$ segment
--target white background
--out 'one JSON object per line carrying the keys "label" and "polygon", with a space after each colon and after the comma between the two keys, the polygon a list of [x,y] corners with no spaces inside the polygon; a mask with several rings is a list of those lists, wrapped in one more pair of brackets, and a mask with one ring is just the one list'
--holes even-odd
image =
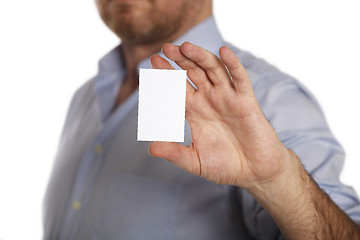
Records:
{"label": "white background", "polygon": [[[95,74],[98,59],[120,42],[100,21],[93,1],[77,0],[50,1],[46,0],[0,1],[0,169],[0,239],[41,239],[41,205],[65,115],[71,96],[81,84]],[[359,63],[360,49],[359,22],[360,24],[359,1],[304,0],[300,1],[278,0],[231,0],[215,0],[215,14],[220,28],[225,38],[239,47],[267,60],[302,81],[316,96],[323,108],[332,131],[345,148],[347,153],[347,159],[342,176],[343,181],[354,186],[360,193],[360,179],[359,175],[360,161],[359,145],[360,125],[359,95],[360,80]]]}

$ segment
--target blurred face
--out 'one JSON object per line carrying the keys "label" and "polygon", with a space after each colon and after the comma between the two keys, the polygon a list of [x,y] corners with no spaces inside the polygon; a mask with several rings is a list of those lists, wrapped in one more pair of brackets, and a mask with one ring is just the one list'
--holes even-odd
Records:
{"label": "blurred face", "polygon": [[204,3],[208,0],[95,0],[101,17],[105,23],[115,34],[121,38],[123,43],[132,44],[150,44],[162,41],[166,41],[174,35],[184,27],[190,24],[195,24],[198,17],[204,10]]}

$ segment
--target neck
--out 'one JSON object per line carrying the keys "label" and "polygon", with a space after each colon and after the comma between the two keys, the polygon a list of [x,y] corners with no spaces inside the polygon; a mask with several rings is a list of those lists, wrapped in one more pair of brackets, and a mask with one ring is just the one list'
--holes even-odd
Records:
{"label": "neck", "polygon": [[181,29],[167,39],[163,39],[151,44],[142,44],[134,45],[130,43],[123,42],[121,46],[127,72],[127,76],[126,80],[133,80],[137,81],[137,67],[139,63],[143,60],[160,51],[161,47],[166,43],[171,42],[178,38],[194,26],[201,22],[210,16],[211,12],[205,14],[199,15],[196,21],[192,20],[182,25]]}
{"label": "neck", "polygon": [[123,56],[125,63],[127,75],[126,80],[129,80],[137,77],[137,68],[139,63],[143,60],[149,57],[153,54],[157,52],[161,49],[162,43],[157,43],[157,44],[142,46],[144,45],[131,45],[124,43],[122,43],[121,48]]}

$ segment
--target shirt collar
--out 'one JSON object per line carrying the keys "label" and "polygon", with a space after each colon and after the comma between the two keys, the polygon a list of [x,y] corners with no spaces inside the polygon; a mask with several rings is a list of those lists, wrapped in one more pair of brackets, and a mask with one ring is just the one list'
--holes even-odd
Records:
{"label": "shirt collar", "polygon": [[[95,79],[94,89],[97,96],[100,110],[103,120],[105,120],[111,112],[117,96],[122,81],[126,74],[125,66],[122,57],[120,46],[117,46],[102,58],[99,62],[97,75]],[[180,37],[171,43],[179,45],[187,41],[200,46],[218,56],[219,55],[218,50],[224,43],[213,16],[211,16],[192,28]],[[150,58],[146,58],[139,63],[138,68],[151,68]],[[169,61],[172,66],[176,69],[180,69],[173,61]],[[160,51],[158,54],[168,60]]]}

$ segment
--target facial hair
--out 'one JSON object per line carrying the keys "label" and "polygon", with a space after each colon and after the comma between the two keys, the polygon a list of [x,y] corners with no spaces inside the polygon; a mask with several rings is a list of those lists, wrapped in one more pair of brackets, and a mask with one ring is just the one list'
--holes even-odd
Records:
{"label": "facial hair", "polygon": [[194,12],[194,9],[200,5],[195,3],[199,0],[190,0],[184,2],[176,12],[165,12],[158,9],[153,1],[151,1],[151,8],[138,14],[132,14],[135,6],[130,4],[122,6],[112,10],[111,14],[107,13],[101,15],[104,21],[115,34],[121,38],[122,42],[131,45],[148,45],[160,42],[171,41],[171,37],[178,31],[187,19],[189,15],[185,13]]}

